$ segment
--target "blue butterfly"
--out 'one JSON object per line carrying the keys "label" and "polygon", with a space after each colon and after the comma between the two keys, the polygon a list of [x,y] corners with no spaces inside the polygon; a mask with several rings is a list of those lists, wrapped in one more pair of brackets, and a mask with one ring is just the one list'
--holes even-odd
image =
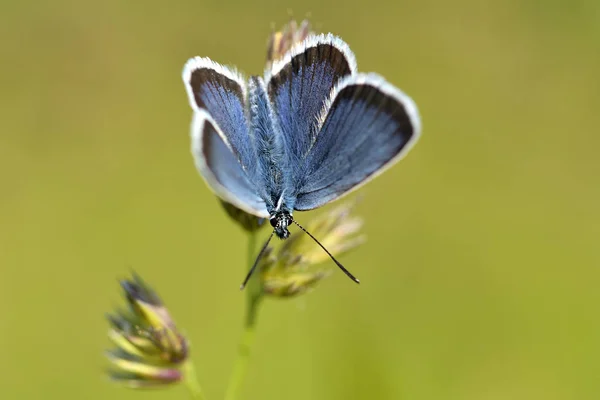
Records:
{"label": "blue butterfly", "polygon": [[[354,55],[345,42],[331,34],[310,36],[294,46],[279,60],[268,66],[263,77],[253,75],[247,80],[235,70],[214,62],[208,58],[196,57],[189,60],[183,69],[183,79],[194,115],[191,128],[192,150],[196,166],[209,187],[223,200],[249,213],[269,220],[274,229],[269,240],[275,235],[284,240],[290,235],[288,227],[293,222],[312,237],[350,278],[359,283],[320,243],[293,219],[293,212],[315,209],[340,198],[368,182],[407,154],[420,136],[421,124],[417,107],[411,98],[376,74],[358,73]],[[258,262],[261,253],[248,274],[244,286]]]}

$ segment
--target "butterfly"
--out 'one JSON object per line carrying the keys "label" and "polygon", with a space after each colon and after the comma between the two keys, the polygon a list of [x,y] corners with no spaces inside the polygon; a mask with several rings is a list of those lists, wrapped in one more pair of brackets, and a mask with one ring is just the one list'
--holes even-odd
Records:
{"label": "butterfly", "polygon": [[192,153],[198,170],[207,184],[218,197],[246,212],[270,220],[273,230],[242,286],[246,284],[273,235],[285,240],[290,234],[288,227],[293,222],[318,243],[350,278],[359,283],[315,238],[293,219],[294,211],[312,210],[336,200],[367,183],[406,155],[420,137],[421,123],[417,107],[412,99],[376,73],[358,73],[355,57],[347,44],[332,34],[311,35],[293,47],[279,59],[269,65],[262,76],[252,76],[246,79],[236,70],[202,57],[191,58],[184,66],[182,77],[193,113],[191,128]]}

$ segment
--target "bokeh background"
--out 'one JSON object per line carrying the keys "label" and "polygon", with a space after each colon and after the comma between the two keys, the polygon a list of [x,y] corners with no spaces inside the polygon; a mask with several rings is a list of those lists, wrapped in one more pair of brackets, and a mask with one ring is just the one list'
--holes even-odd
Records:
{"label": "bokeh background", "polygon": [[[406,159],[360,191],[365,196],[357,211],[367,219],[368,243],[342,260],[364,282],[359,288],[337,272],[310,295],[291,301],[267,301],[262,311],[249,375],[243,391],[245,399],[600,399],[600,181],[600,78],[600,3],[594,0],[442,1],[301,2],[292,5],[277,1],[4,1],[0,3],[0,321],[0,397],[4,399],[176,399],[188,396],[182,386],[159,392],[135,392],[110,385],[104,375],[107,325],[102,315],[121,302],[117,280],[135,269],[158,289],[178,322],[192,340],[194,359],[208,399],[221,399],[235,355],[243,315],[244,295],[237,290],[245,268],[245,234],[227,218],[196,172],[189,151],[188,130],[191,114],[179,73],[188,57],[202,54],[250,73],[262,72],[268,33],[288,21],[288,6],[299,20],[309,12],[317,30],[337,33],[352,46],[361,71],[377,71],[411,95],[420,106],[424,127],[422,139]],[[311,217],[306,213],[296,215],[301,223]]]}

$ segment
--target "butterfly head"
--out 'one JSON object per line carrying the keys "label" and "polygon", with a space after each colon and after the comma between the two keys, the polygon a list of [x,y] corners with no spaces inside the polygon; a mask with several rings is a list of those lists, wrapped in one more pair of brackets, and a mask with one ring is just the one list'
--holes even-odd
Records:
{"label": "butterfly head", "polygon": [[288,211],[278,211],[272,214],[270,218],[270,222],[274,229],[275,234],[281,239],[287,239],[290,234],[288,227],[293,221],[293,217],[291,215]]}

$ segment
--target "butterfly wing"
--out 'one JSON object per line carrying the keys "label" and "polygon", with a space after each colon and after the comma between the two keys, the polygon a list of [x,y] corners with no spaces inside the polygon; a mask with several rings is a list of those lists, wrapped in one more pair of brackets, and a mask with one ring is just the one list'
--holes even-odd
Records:
{"label": "butterfly wing", "polygon": [[249,213],[262,217],[268,216],[265,206],[248,178],[256,166],[256,155],[248,133],[248,125],[244,103],[246,96],[246,86],[242,77],[234,71],[205,58],[196,57],[188,61],[184,68],[183,79],[191,106],[194,112],[191,134],[192,138],[192,151],[197,168],[211,189],[222,199]]}
{"label": "butterfly wing", "polygon": [[197,169],[211,189],[223,200],[251,214],[265,218],[269,216],[264,202],[259,196],[247,177],[225,136],[213,118],[203,109],[195,113],[192,125],[192,151]]}
{"label": "butterfly wing", "polygon": [[296,210],[310,210],[337,199],[371,180],[388,167],[402,158],[416,142],[420,134],[421,124],[417,108],[412,99],[377,75],[373,74],[358,74],[343,79],[332,92],[331,97],[320,118],[320,131],[306,159],[306,173],[301,181],[295,206]]}
{"label": "butterfly wing", "polygon": [[250,142],[245,107],[245,101],[247,90],[244,78],[236,71],[214,62],[208,58],[196,57],[189,60],[184,67],[183,78],[191,107],[194,111],[203,110],[208,112],[222,131],[239,161],[245,169],[250,170],[254,167],[256,158],[253,147]]}
{"label": "butterfly wing", "polygon": [[[279,60],[274,63],[265,73],[265,80],[269,97],[273,107],[285,144],[287,155],[290,159],[290,165],[302,166],[301,161],[311,146],[317,134],[317,120],[332,90],[339,80],[356,72],[356,64],[354,56],[347,45],[341,39],[329,34],[309,37],[291,49]],[[301,172],[297,167],[294,172],[302,176]]]}

